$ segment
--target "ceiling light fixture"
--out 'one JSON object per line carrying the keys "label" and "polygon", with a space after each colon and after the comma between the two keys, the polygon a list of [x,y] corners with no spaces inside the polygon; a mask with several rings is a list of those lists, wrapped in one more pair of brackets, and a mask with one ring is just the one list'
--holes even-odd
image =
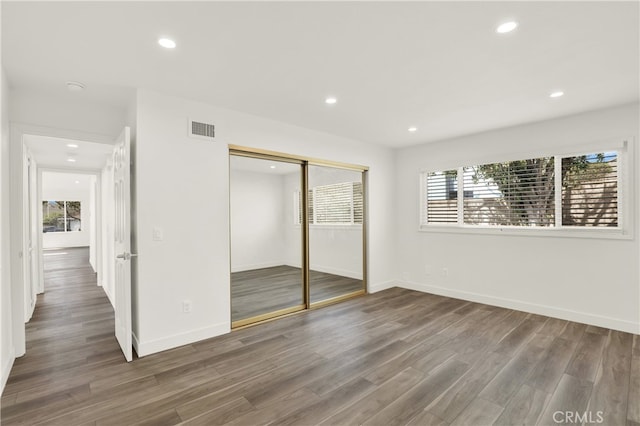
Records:
{"label": "ceiling light fixture", "polygon": [[76,180],[75,183],[78,184],[81,182],[78,180]]}
{"label": "ceiling light fixture", "polygon": [[330,104],[335,104],[337,101],[338,100],[334,97],[329,97],[325,99],[325,103]]}
{"label": "ceiling light fixture", "polygon": [[277,167],[275,165],[271,165],[270,168],[270,169],[274,169]]}
{"label": "ceiling light fixture", "polygon": [[158,40],[158,44],[163,47],[169,49],[174,49],[176,46],[175,40],[174,42],[173,40],[166,38],[161,38]]}
{"label": "ceiling light fixture", "polygon": [[78,145],[73,143],[70,143],[66,145],[67,147],[72,148],[78,148]]}
{"label": "ceiling light fixture", "polygon": [[511,32],[517,28],[518,27],[518,23],[514,21],[510,21],[499,25],[496,29],[496,33],[503,34]]}
{"label": "ceiling light fixture", "polygon": [[67,157],[67,161],[69,162],[73,162],[72,163],[76,162],[76,159],[74,158],[69,157],[68,159]]}
{"label": "ceiling light fixture", "polygon": [[408,128],[409,133],[410,132],[415,132],[417,131],[417,127],[412,127],[414,126]]}
{"label": "ceiling light fixture", "polygon": [[66,83],[66,85],[68,90],[74,92],[78,92],[84,90],[86,86],[83,84],[78,82],[72,81],[70,81]]}
{"label": "ceiling light fixture", "polygon": [[565,93],[561,91],[557,91],[552,93],[548,96],[551,98],[558,98],[563,96],[564,94]]}

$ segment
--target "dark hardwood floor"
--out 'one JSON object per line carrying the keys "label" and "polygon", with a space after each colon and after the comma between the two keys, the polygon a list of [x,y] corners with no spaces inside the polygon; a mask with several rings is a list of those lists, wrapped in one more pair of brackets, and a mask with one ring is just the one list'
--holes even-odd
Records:
{"label": "dark hardwood floor", "polygon": [[[303,290],[301,269],[285,265],[231,273],[231,290],[232,322],[303,304]],[[361,280],[310,270],[310,298],[312,303],[325,300],[357,291],[363,289],[363,282]]]}
{"label": "dark hardwood floor", "polygon": [[594,421],[601,410],[604,426],[640,425],[640,339],[634,335],[541,316],[396,288],[249,328],[125,363],[113,335],[113,315],[109,302],[98,287],[81,251],[69,251],[69,257],[58,257],[47,265],[47,293],[39,300],[35,315],[27,330],[28,354],[17,360],[2,398],[2,424],[53,425],[170,425],[179,423],[197,425],[409,425],[554,425],[554,412],[589,413]]}

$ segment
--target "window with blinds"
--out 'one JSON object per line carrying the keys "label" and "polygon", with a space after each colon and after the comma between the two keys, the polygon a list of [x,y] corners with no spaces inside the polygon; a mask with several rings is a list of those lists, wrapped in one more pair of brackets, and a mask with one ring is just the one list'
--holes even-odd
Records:
{"label": "window with blinds", "polygon": [[458,222],[457,191],[457,170],[449,170],[445,171],[440,171],[423,174],[423,187],[425,191],[423,204],[422,219],[422,224],[454,224]]}
{"label": "window with blinds", "polygon": [[[362,224],[364,215],[363,196],[363,187],[361,182],[345,182],[334,184],[317,186],[309,190],[308,197],[309,204],[308,209],[309,223],[313,225],[347,225]],[[301,224],[302,212],[302,206],[300,192],[296,191],[294,195],[294,201],[296,212],[296,219],[295,224]]]}
{"label": "window with blinds", "polygon": [[[476,227],[553,228],[617,228],[624,231],[620,218],[621,203],[626,203],[620,182],[625,173],[621,171],[626,151],[626,142],[621,142],[610,150],[597,151],[582,155],[557,155],[460,167],[453,170],[425,172],[421,174],[421,225],[451,225],[470,228]],[[458,197],[463,199],[459,204]]]}
{"label": "window with blinds", "polygon": [[618,227],[618,156],[617,152],[606,152],[562,158],[562,226],[597,227]]}
{"label": "window with blinds", "polygon": [[468,225],[490,225],[507,226],[546,227],[553,226],[555,221],[554,157],[541,157],[537,158],[509,162],[493,163],[463,168],[463,178],[464,196],[463,201],[464,223]]}

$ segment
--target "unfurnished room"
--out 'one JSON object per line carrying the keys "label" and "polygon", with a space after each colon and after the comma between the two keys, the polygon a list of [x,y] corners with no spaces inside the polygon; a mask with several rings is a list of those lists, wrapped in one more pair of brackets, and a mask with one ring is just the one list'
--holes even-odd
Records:
{"label": "unfurnished room", "polygon": [[640,426],[640,6],[637,1],[9,1],[0,1],[1,48],[0,219],[0,420],[3,425],[413,425],[575,425]]}

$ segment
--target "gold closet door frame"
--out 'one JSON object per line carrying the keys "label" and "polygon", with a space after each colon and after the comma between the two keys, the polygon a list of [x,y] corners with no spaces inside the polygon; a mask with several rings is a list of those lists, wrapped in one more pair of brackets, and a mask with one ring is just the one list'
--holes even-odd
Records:
{"label": "gold closet door frame", "polygon": [[[259,324],[280,318],[337,303],[356,297],[367,294],[368,278],[367,232],[368,228],[368,167],[359,165],[320,159],[266,150],[235,145],[229,145],[229,157],[236,156],[291,163],[301,165],[301,201],[303,205],[302,224],[302,250],[303,304],[240,320],[231,322],[231,329],[238,329]],[[310,304],[309,228],[309,223],[307,211],[308,207],[308,173],[309,165],[337,168],[355,171],[362,173],[363,199],[362,249],[363,257],[362,273],[363,277],[363,288],[360,290]],[[229,227],[229,244],[231,244],[231,227]],[[231,208],[229,199],[229,210]]]}

